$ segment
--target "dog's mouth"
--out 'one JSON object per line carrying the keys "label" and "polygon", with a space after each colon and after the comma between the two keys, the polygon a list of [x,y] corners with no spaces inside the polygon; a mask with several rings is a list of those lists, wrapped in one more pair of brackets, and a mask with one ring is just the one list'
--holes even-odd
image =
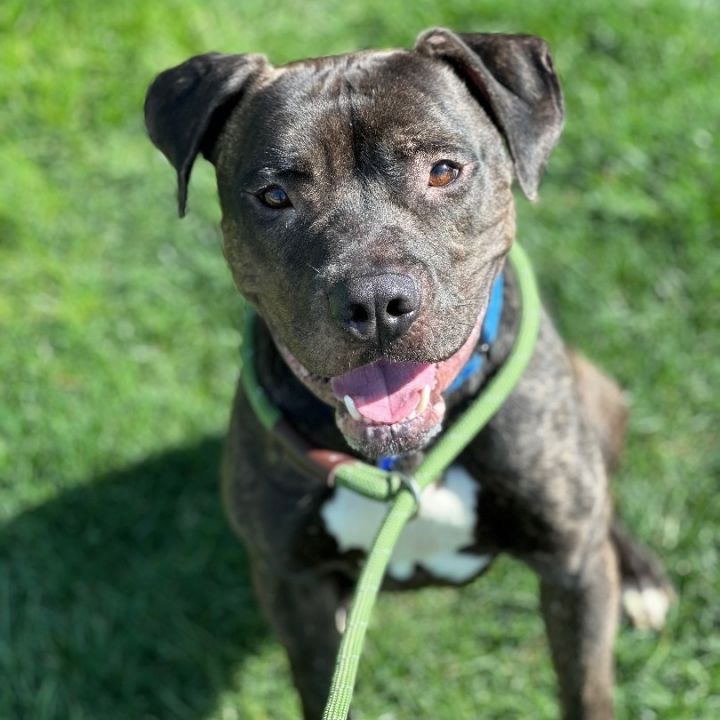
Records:
{"label": "dog's mouth", "polygon": [[376,361],[331,380],[331,387],[337,403],[336,422],[351,446],[371,456],[392,455],[419,449],[439,431],[445,414],[445,403],[442,396],[443,384],[439,382],[443,364],[453,361],[454,355],[446,361],[438,363]]}
{"label": "dog's mouth", "polygon": [[439,362],[394,362],[383,358],[336,377],[328,378],[311,374],[289,351],[282,343],[275,341],[283,357],[296,376],[318,397],[336,408],[336,423],[350,446],[371,458],[407,453],[423,448],[440,430],[447,409],[443,395],[470,357],[478,341],[482,324],[482,315],[461,347],[446,359]]}

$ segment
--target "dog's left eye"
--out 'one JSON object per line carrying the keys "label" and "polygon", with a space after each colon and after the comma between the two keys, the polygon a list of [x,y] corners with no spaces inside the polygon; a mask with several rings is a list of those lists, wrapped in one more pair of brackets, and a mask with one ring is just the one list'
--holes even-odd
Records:
{"label": "dog's left eye", "polygon": [[442,160],[435,164],[430,171],[428,181],[428,185],[432,187],[443,187],[448,185],[456,180],[460,173],[460,168],[449,160]]}
{"label": "dog's left eye", "polygon": [[261,201],[267,206],[274,209],[279,209],[288,207],[292,204],[287,194],[284,189],[277,185],[271,185],[260,192],[258,196]]}

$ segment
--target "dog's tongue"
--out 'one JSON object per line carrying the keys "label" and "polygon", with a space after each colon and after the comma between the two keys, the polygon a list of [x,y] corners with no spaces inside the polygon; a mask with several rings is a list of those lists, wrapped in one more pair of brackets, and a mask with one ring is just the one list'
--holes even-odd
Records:
{"label": "dog's tongue", "polygon": [[433,385],[437,369],[432,364],[407,362],[395,363],[383,359],[371,364],[363,366],[332,380],[332,390],[340,400],[347,395],[351,397],[359,413],[364,417],[374,422],[392,424],[407,418],[417,406],[423,389],[426,385]]}

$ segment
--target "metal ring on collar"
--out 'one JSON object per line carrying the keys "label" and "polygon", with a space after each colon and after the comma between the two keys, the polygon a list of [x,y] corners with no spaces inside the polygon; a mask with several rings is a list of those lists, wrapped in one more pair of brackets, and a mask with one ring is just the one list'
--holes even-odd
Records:
{"label": "metal ring on collar", "polygon": [[394,472],[393,475],[398,478],[400,485],[399,491],[403,489],[411,493],[415,502],[415,511],[413,517],[417,516],[421,503],[421,490],[414,476],[400,472]]}

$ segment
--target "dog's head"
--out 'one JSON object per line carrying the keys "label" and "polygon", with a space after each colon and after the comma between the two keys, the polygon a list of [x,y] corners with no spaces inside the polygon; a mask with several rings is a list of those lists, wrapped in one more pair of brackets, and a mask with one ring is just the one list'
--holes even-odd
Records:
{"label": "dog's head", "polygon": [[337,423],[350,444],[371,457],[421,448],[440,426],[445,410],[442,394],[466,361],[476,343],[494,279],[501,268],[514,236],[513,174],[528,197],[535,198],[543,165],[562,130],[562,97],[546,43],[533,36],[455,33],[440,29],[422,34],[412,51],[367,52],[302,61],[275,68],[263,56],[209,54],[196,57],[159,75],[148,91],[145,110],[150,136],[177,170],[179,211],[184,215],[189,175],[199,152],[215,165],[222,213],[225,254],[239,289],[264,318],[289,366],[316,395],[337,408]]}

